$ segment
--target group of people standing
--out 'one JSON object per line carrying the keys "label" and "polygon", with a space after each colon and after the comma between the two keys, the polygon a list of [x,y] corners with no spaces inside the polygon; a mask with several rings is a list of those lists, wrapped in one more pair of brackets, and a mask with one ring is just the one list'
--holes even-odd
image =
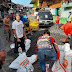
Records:
{"label": "group of people standing", "polygon": [[[17,13],[15,17],[17,19],[12,23],[12,29],[11,27],[10,21],[9,14],[6,14],[6,16],[3,21],[4,27],[6,38],[6,43],[10,41],[11,37],[11,29],[13,30],[14,36],[14,40],[15,46],[14,53],[18,53],[18,47],[20,46],[21,47],[23,51],[25,51],[25,47],[24,40],[26,40],[27,39],[26,34],[24,30],[24,25],[22,21],[21,20],[21,16],[20,18],[21,15]],[[0,69],[1,69],[3,64],[4,64],[6,56],[5,46],[3,44],[1,38],[0,41]]]}
{"label": "group of people standing", "polygon": [[[27,39],[24,29],[25,20],[27,21],[26,18],[24,19],[24,17],[26,17],[26,16],[23,17],[22,14],[17,13],[15,17],[15,21],[12,23],[12,29],[14,34],[15,49],[16,49],[15,52],[19,51],[16,48],[18,48],[18,43],[20,43],[20,44],[22,48],[25,48],[25,45],[24,45],[24,36],[25,36],[25,39]],[[8,14],[6,14],[6,17],[4,18],[3,23],[4,23],[5,33],[6,34],[6,40],[8,42],[10,41],[10,38],[11,38],[11,24],[9,23],[10,22],[10,19]],[[24,34],[24,35],[23,35]]]}

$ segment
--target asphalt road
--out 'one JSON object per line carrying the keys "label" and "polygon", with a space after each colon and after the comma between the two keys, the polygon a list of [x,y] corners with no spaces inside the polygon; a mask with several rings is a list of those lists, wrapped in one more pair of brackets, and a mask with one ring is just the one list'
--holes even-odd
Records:
{"label": "asphalt road", "polygon": [[[0,72],[16,72],[16,70],[10,69],[9,66],[12,61],[18,56],[18,54],[14,54],[13,50],[10,49],[10,44],[14,43],[12,42],[6,43],[5,40],[4,28],[5,27],[0,25],[0,38],[1,38],[3,43],[4,43],[6,49],[7,55],[5,63],[2,70],[0,70]],[[31,39],[32,43],[31,41],[31,47],[27,53],[27,56],[32,56],[30,55],[36,54],[36,42],[39,36],[43,34],[45,28],[42,28],[44,29],[40,29],[39,31],[33,33],[33,34],[30,39]],[[66,37],[64,36],[66,36],[62,30],[60,30],[56,29],[55,25],[53,25],[53,26],[46,28],[50,30],[51,34],[51,36],[53,36],[57,42],[59,44],[63,44],[62,41],[59,40]],[[34,72],[41,72],[40,66],[38,61],[33,65],[34,67]],[[11,39],[13,42],[13,32],[12,35]],[[13,21],[9,22],[12,23],[12,22]]]}

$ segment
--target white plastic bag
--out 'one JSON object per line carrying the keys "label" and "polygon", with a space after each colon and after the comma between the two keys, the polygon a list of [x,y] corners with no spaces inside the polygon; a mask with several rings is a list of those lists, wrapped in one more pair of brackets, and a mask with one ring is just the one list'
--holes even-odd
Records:
{"label": "white plastic bag", "polygon": [[21,68],[18,68],[17,72],[33,72],[34,69],[32,65],[26,68],[22,66],[19,67]]}
{"label": "white plastic bag", "polygon": [[65,53],[64,50],[64,45],[58,45],[60,52],[60,62],[63,66],[64,62]]}
{"label": "white plastic bag", "polygon": [[70,52],[65,52],[65,56],[72,56],[72,50],[68,51]]}
{"label": "white plastic bag", "polygon": [[30,57],[28,57],[28,59],[32,65],[34,63],[37,61],[37,55],[33,55]]}
{"label": "white plastic bag", "polygon": [[50,64],[46,64],[46,72],[50,72],[48,71],[49,65]]}
{"label": "white plastic bag", "polygon": [[10,45],[11,50],[12,49],[15,48],[15,43],[14,43]]}
{"label": "white plastic bag", "polygon": [[10,64],[9,68],[18,69],[20,67],[21,61],[22,63],[24,59],[25,60],[27,57],[25,52],[23,53],[19,56]]}
{"label": "white plastic bag", "polygon": [[28,39],[26,40],[25,41],[25,48],[26,52],[29,50],[31,41],[32,40]]}
{"label": "white plastic bag", "polygon": [[[31,41],[32,40],[28,39],[26,40],[25,41],[25,48],[26,52],[29,50]],[[11,50],[12,49],[15,48],[15,43],[14,43],[10,45]]]}
{"label": "white plastic bag", "polygon": [[22,66],[18,68],[17,72],[26,72],[26,68]]}
{"label": "white plastic bag", "polygon": [[24,65],[26,63],[24,62],[25,63],[18,68],[17,72],[33,72],[34,70],[34,69],[31,63],[29,61],[29,64],[28,62],[26,66]]}
{"label": "white plastic bag", "polygon": [[[67,55],[69,56],[65,56],[64,63],[64,67],[65,67],[67,72],[72,72],[72,56],[70,55],[71,56]],[[71,52],[71,54],[72,54],[72,53]]]}
{"label": "white plastic bag", "polygon": [[60,62],[60,60],[56,61],[58,62],[55,62],[52,68],[52,71],[55,72],[67,72],[64,67]]}
{"label": "white plastic bag", "polygon": [[[27,72],[32,71],[33,72],[34,69],[32,65],[29,61],[27,57],[25,52],[19,56],[9,67],[9,68],[18,69],[17,72],[20,72],[18,71],[22,70],[22,72],[24,71],[25,72],[24,70],[25,70],[26,67],[26,71]],[[24,69],[23,70],[23,68],[24,68]]]}
{"label": "white plastic bag", "polygon": [[23,60],[27,58],[28,58],[29,62],[32,64],[37,61],[37,55],[33,55],[30,57],[26,57],[26,54],[24,53],[22,54],[15,59],[10,65],[9,68],[16,69],[18,69],[20,67],[20,63],[23,62],[19,60]]}
{"label": "white plastic bag", "polygon": [[64,66],[67,72],[72,72],[72,50],[70,50],[70,45],[71,44],[67,43],[64,45],[65,49],[65,57],[64,62]]}
{"label": "white plastic bag", "polygon": [[[59,60],[55,62],[52,68],[52,71],[55,72],[67,72],[64,67],[60,62],[60,60]],[[49,72],[48,67],[49,69],[49,64],[46,64],[46,72]]]}
{"label": "white plastic bag", "polygon": [[66,43],[64,44],[65,52],[69,52],[70,50],[70,44],[68,43]]}

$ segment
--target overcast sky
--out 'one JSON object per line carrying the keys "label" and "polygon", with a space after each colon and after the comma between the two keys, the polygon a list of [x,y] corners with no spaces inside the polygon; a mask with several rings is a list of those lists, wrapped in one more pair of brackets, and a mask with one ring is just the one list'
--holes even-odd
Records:
{"label": "overcast sky", "polygon": [[29,3],[33,0],[13,0],[11,1],[17,4],[20,4],[25,6],[29,6],[32,7],[33,5]]}

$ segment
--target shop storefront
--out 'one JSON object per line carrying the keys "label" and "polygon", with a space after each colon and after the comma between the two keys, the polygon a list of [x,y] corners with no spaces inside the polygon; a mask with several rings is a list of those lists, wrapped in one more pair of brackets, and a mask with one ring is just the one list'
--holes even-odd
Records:
{"label": "shop storefront", "polygon": [[53,8],[51,9],[55,10],[56,14],[55,12],[55,16],[59,15],[60,11],[59,13],[62,3],[58,3],[56,4],[50,5],[49,8]]}

